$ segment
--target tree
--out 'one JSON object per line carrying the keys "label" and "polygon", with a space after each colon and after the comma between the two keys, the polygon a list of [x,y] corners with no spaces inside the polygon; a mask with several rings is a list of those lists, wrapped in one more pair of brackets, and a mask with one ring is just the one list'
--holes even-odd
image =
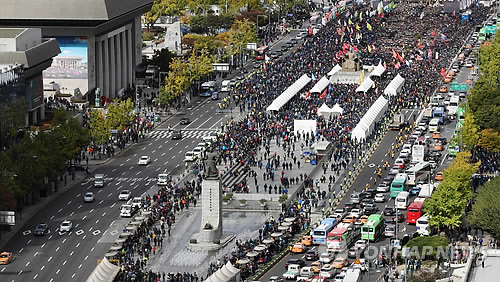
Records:
{"label": "tree", "polygon": [[486,231],[497,240],[500,240],[500,177],[495,177],[490,181],[485,183],[480,189],[479,193],[476,198],[471,212],[468,217],[468,220],[471,225]]}
{"label": "tree", "polygon": [[487,129],[485,129],[481,131],[479,142],[478,142],[481,147],[486,148],[494,152],[499,152],[500,150],[500,137],[499,132],[491,128]]}
{"label": "tree", "polygon": [[191,67],[191,78],[190,83],[192,84],[194,82],[199,81],[204,77],[213,71],[214,56],[208,55],[203,52],[198,56],[194,53],[192,55],[189,59],[189,63]]}
{"label": "tree", "polygon": [[189,89],[190,83],[190,72],[189,65],[184,62],[179,58],[175,58],[170,65],[170,71],[165,79],[165,86],[161,88],[160,94],[160,98],[161,104],[166,105],[172,100],[179,97],[185,90]]}
{"label": "tree", "polygon": [[112,129],[116,130],[120,132],[131,124],[135,118],[136,114],[134,110],[135,107],[134,104],[130,98],[124,101],[114,100],[108,107],[107,122],[106,124],[108,129]]}
{"label": "tree", "polygon": [[163,15],[170,16],[182,15],[184,8],[186,5],[186,1],[182,0],[155,0],[150,11],[144,14],[143,22],[147,25],[148,29],[152,27],[159,17]]}
{"label": "tree", "polygon": [[463,148],[460,149],[463,151],[468,151],[472,148],[477,145],[479,138],[479,126],[477,125],[473,114],[472,111],[467,111],[465,117],[465,119],[463,125],[460,129],[460,133],[459,136],[461,143],[462,141]]}
{"label": "tree", "polygon": [[82,149],[90,143],[90,133],[88,128],[82,127],[79,120],[75,117],[69,116],[65,110],[61,109],[56,109],[52,123],[51,139],[46,143],[48,147],[53,148],[54,142],[61,145],[58,149],[62,150],[65,159],[70,160],[78,158]]}
{"label": "tree", "polygon": [[176,56],[177,55],[173,52],[169,51],[168,48],[163,48],[158,50],[158,49],[153,52],[155,52],[152,58],[152,64],[158,66],[161,72],[167,72],[170,70],[169,66],[172,61]]}
{"label": "tree", "polygon": [[3,147],[9,148],[11,144],[15,143],[17,138],[19,137],[18,130],[25,127],[25,114],[26,108],[25,104],[24,99],[20,101],[12,103],[6,108],[2,109],[0,113],[0,149],[3,149]]}
{"label": "tree", "polygon": [[108,141],[111,136],[111,134],[107,126],[105,117],[104,117],[103,113],[99,110],[94,110],[89,114],[90,124],[90,134],[93,142],[98,145],[104,144]]}

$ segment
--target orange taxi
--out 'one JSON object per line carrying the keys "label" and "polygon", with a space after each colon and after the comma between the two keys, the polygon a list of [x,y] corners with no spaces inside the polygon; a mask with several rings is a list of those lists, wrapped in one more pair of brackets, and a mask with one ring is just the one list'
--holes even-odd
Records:
{"label": "orange taxi", "polygon": [[469,76],[466,80],[467,83],[472,83],[473,81],[474,80],[470,77]]}
{"label": "orange taxi", "polygon": [[366,215],[364,215],[360,217],[357,221],[358,222],[361,224],[365,224],[368,220],[368,216]]}
{"label": "orange taxi", "polygon": [[339,257],[335,259],[332,264],[334,268],[338,269],[342,269],[342,268],[347,266],[349,265],[349,261],[345,258],[343,257]]}
{"label": "orange taxi", "polygon": [[436,142],[433,148],[436,150],[441,151],[443,150],[443,146],[441,142],[437,142],[437,144]]}
{"label": "orange taxi", "polygon": [[432,138],[435,139],[442,137],[441,136],[439,131],[436,131],[432,133]]}
{"label": "orange taxi", "polygon": [[307,236],[303,236],[302,241],[301,239],[301,243],[305,245],[306,246],[310,246],[314,243],[313,242],[312,236],[308,235]]}
{"label": "orange taxi", "polygon": [[443,181],[444,177],[442,172],[438,172],[435,177],[435,181]]}
{"label": "orange taxi", "polygon": [[322,265],[323,264],[319,261],[316,261],[311,264],[311,268],[314,273],[319,273],[321,269]]}
{"label": "orange taxi", "polygon": [[0,264],[4,265],[8,264],[13,261],[13,254],[9,252],[4,252],[0,253]]}
{"label": "orange taxi", "polygon": [[445,78],[444,81],[445,82],[449,83],[450,82],[453,80],[453,76],[448,74]]}
{"label": "orange taxi", "polygon": [[446,93],[448,90],[446,86],[441,86],[439,91],[442,93]]}
{"label": "orange taxi", "polygon": [[472,48],[472,44],[468,43],[469,44],[466,44],[465,48],[468,49]]}
{"label": "orange taxi", "polygon": [[344,223],[351,223],[351,224],[355,222],[356,221],[356,217],[352,215],[350,215],[346,216],[343,220]]}
{"label": "orange taxi", "polygon": [[297,244],[294,244],[291,250],[292,253],[304,253],[306,250],[306,246],[304,244],[300,243],[295,243]]}

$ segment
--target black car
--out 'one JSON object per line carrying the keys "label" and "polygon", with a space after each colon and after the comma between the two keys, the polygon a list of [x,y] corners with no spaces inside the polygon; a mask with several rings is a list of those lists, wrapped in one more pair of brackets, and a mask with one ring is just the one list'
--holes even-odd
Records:
{"label": "black car", "polygon": [[294,264],[298,264],[301,268],[305,266],[306,264],[304,260],[300,259],[290,259],[285,265],[285,269],[288,269],[288,265]]}
{"label": "black car", "polygon": [[350,212],[355,206],[355,204],[349,202],[345,204],[343,209],[344,209],[345,212]]}
{"label": "black car", "polygon": [[177,140],[182,139],[182,134],[180,129],[174,129],[172,134],[171,137],[172,140]]}
{"label": "black car", "polygon": [[297,44],[299,42],[295,39],[291,39],[290,42],[294,44]]}
{"label": "black car", "polygon": [[34,233],[34,235],[37,236],[42,236],[46,234],[48,234],[49,230],[48,225],[45,223],[41,223],[35,228]]}
{"label": "black car", "polygon": [[280,58],[278,57],[281,55],[276,52],[272,52],[271,54],[271,58],[274,59]]}
{"label": "black car", "polygon": [[306,260],[318,260],[319,258],[318,252],[314,250],[310,250],[306,252],[305,257]]}
{"label": "black car", "polygon": [[440,137],[436,139],[438,140],[437,141],[441,143],[443,146],[446,145],[447,145],[447,141],[446,137]]}
{"label": "black car", "polygon": [[392,184],[392,179],[387,177],[382,180],[382,184],[386,184],[386,185],[390,186],[391,182]]}
{"label": "black car", "polygon": [[397,211],[395,217],[395,221],[396,219],[398,223],[400,223],[404,222],[405,218],[405,217],[402,211]]}
{"label": "black car", "polygon": [[374,187],[372,188],[370,188],[364,191],[365,198],[374,198],[376,193],[377,193],[377,189]]}
{"label": "black car", "polygon": [[243,80],[245,78],[244,74],[241,73],[237,75],[236,78],[238,80]]}
{"label": "black car", "polygon": [[240,72],[244,74],[248,73],[248,70],[247,69],[242,67],[241,69],[240,67]]}
{"label": "black car", "polygon": [[286,52],[288,50],[288,46],[286,45],[282,45],[284,46],[281,46],[280,50],[283,52]]}
{"label": "black car", "polygon": [[254,66],[255,69],[259,69],[262,65],[261,62],[257,61],[258,62],[255,62],[253,66]]}
{"label": "black car", "polygon": [[366,206],[365,206],[363,210],[363,212],[364,214],[369,216],[370,215],[376,213],[378,210],[377,206],[375,204],[371,204]]}
{"label": "black car", "polygon": [[191,122],[189,118],[187,117],[183,117],[182,119],[181,117],[180,123],[181,125],[185,125],[190,123]]}
{"label": "black car", "polygon": [[361,199],[360,206],[362,208],[363,208],[368,205],[372,205],[374,204],[374,200],[373,199],[365,198],[362,201]]}
{"label": "black car", "polygon": [[385,207],[384,212],[383,212],[385,216],[391,216],[396,214],[396,209],[393,207]]}
{"label": "black car", "polygon": [[348,258],[362,258],[364,255],[364,248],[352,247],[348,250]]}

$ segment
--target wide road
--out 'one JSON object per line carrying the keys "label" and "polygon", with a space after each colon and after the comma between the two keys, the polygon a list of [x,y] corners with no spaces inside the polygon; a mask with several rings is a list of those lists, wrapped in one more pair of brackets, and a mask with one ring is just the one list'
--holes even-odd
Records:
{"label": "wide road", "polygon": [[[95,168],[91,174],[104,174],[107,182],[103,188],[93,188],[93,177],[87,178],[61,194],[57,199],[30,219],[22,228],[6,245],[5,251],[13,252],[16,260],[9,265],[0,267],[0,281],[85,281],[96,266],[98,259],[102,258],[130,220],[119,216],[119,209],[123,202],[118,202],[118,194],[123,190],[130,190],[133,197],[152,193],[157,190],[156,181],[157,175],[165,171],[174,177],[179,176],[184,170],[184,155],[186,151],[192,150],[201,139],[217,129],[221,123],[231,118],[231,114],[216,114],[217,102],[210,99],[196,98],[191,106],[184,111],[184,115],[179,114],[172,117],[138,143],[127,148],[124,152],[105,164]],[[35,237],[32,232],[39,223],[48,223],[51,232],[44,236]],[[183,140],[171,140],[170,133],[166,130],[169,126],[183,129]],[[71,232],[60,233],[58,226],[65,220],[72,220],[73,228]],[[273,51],[278,49],[291,38],[295,37],[298,31],[292,31],[292,33],[272,47]],[[148,166],[138,166],[137,162],[142,155],[150,156],[152,161]],[[83,196],[88,190],[95,193],[95,202],[84,203]],[[193,120],[190,124],[181,126],[179,122],[181,117],[186,116]],[[253,71],[253,60],[246,65],[249,72]],[[233,78],[237,74],[232,74],[228,79]]]}
{"label": "wide road", "polygon": [[[395,162],[388,153],[395,142],[398,135],[398,131],[388,131],[368,161],[367,164],[356,179],[349,190],[339,204],[337,208],[342,208],[349,200],[350,195],[355,191],[359,192],[363,190],[368,182],[373,187],[374,183],[373,178],[377,177],[375,169],[377,165],[383,167],[383,162],[388,161],[391,166]],[[258,280],[263,281],[269,281],[270,277],[275,276],[282,276],[285,271],[285,265],[290,259],[303,258],[304,254],[294,254],[290,253],[281,260],[262,277]],[[447,155],[447,146],[443,146],[444,150],[435,172],[441,171],[447,167],[452,159]],[[406,221],[398,225],[398,239],[408,233],[414,233],[416,229],[415,225],[407,225]],[[453,121],[441,126],[441,136],[446,137],[448,140],[452,137],[455,126],[455,121]],[[375,281],[383,274],[382,269],[378,269],[372,268],[367,275],[363,275],[361,281]],[[471,72],[469,68],[462,67],[456,76],[454,81],[465,84]],[[411,115],[415,115],[415,120],[422,111],[419,109],[404,109],[403,111],[409,122],[412,122]],[[378,213],[383,212],[385,206],[394,207],[394,200],[387,200],[390,192],[386,192],[386,203],[377,203]],[[382,237],[379,241],[369,244],[379,250],[390,243],[388,238]],[[312,247],[320,253],[326,253],[326,245],[322,245]],[[346,253],[343,252],[335,256],[347,257]],[[382,178],[386,177],[388,171],[383,170],[383,174]],[[449,93],[443,93],[442,96],[447,97]],[[310,265],[312,261],[306,261],[306,265]],[[415,197],[411,197],[409,202],[411,203]],[[399,155],[396,152],[394,160]],[[429,131],[425,135],[430,136]],[[391,217],[385,216],[386,220]],[[354,259],[349,259],[352,263]]]}

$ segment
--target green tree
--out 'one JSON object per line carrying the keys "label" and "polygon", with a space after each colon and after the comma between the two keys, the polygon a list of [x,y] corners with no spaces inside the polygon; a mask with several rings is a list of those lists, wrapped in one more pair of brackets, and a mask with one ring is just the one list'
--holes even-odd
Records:
{"label": "green tree", "polygon": [[476,123],[474,116],[474,115],[471,111],[467,111],[465,117],[465,119],[463,125],[460,129],[459,136],[459,141],[461,141],[463,146],[462,151],[468,151],[476,145],[477,145],[479,138],[479,127]]}
{"label": "green tree", "polygon": [[488,182],[487,182],[480,188],[479,193],[475,199],[475,203],[472,208],[472,212],[468,215],[468,220],[471,225],[486,231],[493,236],[496,240],[500,240],[500,177],[496,177]]}
{"label": "green tree", "polygon": [[494,152],[499,152],[500,150],[500,137],[499,132],[491,128],[489,128],[481,131],[479,142],[478,142],[481,147],[486,148]]}
{"label": "green tree", "polygon": [[104,116],[101,112],[100,110],[94,110],[89,114],[90,124],[90,132],[91,138],[94,143],[98,145],[104,144],[108,141],[111,136],[111,134],[107,126],[106,118]]}
{"label": "green tree", "polygon": [[47,143],[48,147],[53,146],[54,141],[61,145],[59,149],[62,151],[66,160],[72,160],[78,158],[82,149],[83,148],[90,143],[90,133],[88,128],[82,127],[78,118],[71,116],[63,109],[57,109],[53,117],[51,136],[52,140]]}
{"label": "green tree", "polygon": [[161,88],[160,94],[160,98],[161,104],[165,105],[169,104],[171,100],[178,98],[185,91],[189,89],[190,85],[190,72],[189,65],[181,60],[180,58],[175,58],[170,65],[170,71],[165,79],[165,86]]}
{"label": "green tree", "polygon": [[7,108],[1,109],[0,114],[0,150],[4,147],[8,147],[15,142],[15,139],[19,129],[24,128],[26,123],[25,118],[26,108],[24,100],[10,104]]}
{"label": "green tree", "polygon": [[169,66],[172,61],[176,56],[177,55],[173,52],[169,51],[168,48],[164,48],[159,50],[157,49],[154,54],[151,61],[153,65],[154,65],[158,66],[161,72],[166,72],[170,71]]}
{"label": "green tree", "polygon": [[184,8],[186,5],[186,0],[155,0],[150,11],[144,14],[143,21],[149,29],[154,25],[159,17],[164,15],[167,16],[181,16],[184,12]]}
{"label": "green tree", "polygon": [[128,100],[123,101],[115,100],[108,106],[107,121],[107,128],[117,130],[120,132],[131,124],[135,118],[136,114],[134,110],[135,107],[134,104],[130,98],[126,99]]}
{"label": "green tree", "polygon": [[190,75],[191,79],[190,83],[194,82],[199,81],[204,77],[213,71],[214,56],[205,54],[203,51],[198,57],[194,52],[192,55],[189,59],[189,64],[191,67],[191,71]]}

